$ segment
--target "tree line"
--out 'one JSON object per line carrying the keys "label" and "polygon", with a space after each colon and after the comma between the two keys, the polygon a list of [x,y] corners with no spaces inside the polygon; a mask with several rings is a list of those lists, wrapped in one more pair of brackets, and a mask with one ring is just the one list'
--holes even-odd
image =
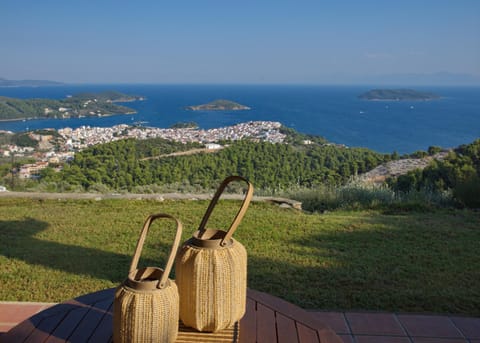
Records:
{"label": "tree line", "polygon": [[321,145],[317,144],[307,145],[275,144],[264,142],[253,142],[248,140],[228,142],[228,146],[216,153],[199,153],[191,155],[165,157],[156,159],[144,160],[148,157],[163,155],[176,151],[198,148],[199,144],[182,144],[161,139],[145,140],[136,140],[129,139],[109,143],[92,147],[76,154],[74,160],[65,166],[61,172],[57,173],[47,168],[42,174],[42,181],[51,182],[66,182],[70,184],[79,185],[86,189],[100,183],[111,189],[131,191],[136,186],[173,184],[177,183],[193,185],[206,189],[215,188],[222,179],[231,174],[241,175],[252,181],[258,189],[263,189],[272,191],[289,189],[294,186],[313,187],[320,184],[339,185],[346,182],[351,176],[368,171],[383,162],[391,159],[391,155],[380,154],[368,149],[360,148],[348,148],[331,145]]}

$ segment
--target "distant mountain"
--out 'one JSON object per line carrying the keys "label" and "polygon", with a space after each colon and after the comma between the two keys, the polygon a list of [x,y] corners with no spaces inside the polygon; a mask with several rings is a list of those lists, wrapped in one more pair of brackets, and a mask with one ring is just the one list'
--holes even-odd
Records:
{"label": "distant mountain", "polygon": [[206,104],[191,106],[186,107],[186,109],[196,111],[231,111],[244,110],[248,110],[251,108],[232,101],[219,99]]}
{"label": "distant mountain", "polygon": [[410,89],[374,89],[369,91],[358,96],[361,99],[374,101],[383,100],[404,101],[433,100],[441,98],[436,94],[424,92],[420,92]]}
{"label": "distant mountain", "polygon": [[10,80],[2,78],[0,78],[0,87],[30,87],[51,86],[57,86],[64,85],[64,83],[54,81],[44,80]]}

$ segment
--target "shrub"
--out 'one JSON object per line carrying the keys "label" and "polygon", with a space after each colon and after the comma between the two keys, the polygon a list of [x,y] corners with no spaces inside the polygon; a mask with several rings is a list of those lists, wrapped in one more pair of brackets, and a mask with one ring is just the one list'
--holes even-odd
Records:
{"label": "shrub", "polygon": [[480,208],[480,177],[476,176],[471,177],[464,181],[459,182],[454,188],[453,193],[454,198],[463,206],[470,208]]}
{"label": "shrub", "polygon": [[307,211],[314,212],[323,212],[327,210],[342,209],[354,210],[365,209],[380,209],[389,211],[400,212],[414,211],[421,212],[429,211],[436,207],[446,207],[454,205],[451,193],[447,192],[440,192],[426,189],[403,192],[395,192],[391,189],[387,187],[379,187],[359,185],[349,185],[337,188],[321,187],[314,189],[299,191],[289,195],[293,198],[302,202],[302,208]]}
{"label": "shrub", "polygon": [[31,180],[26,187],[25,185],[21,190],[23,191],[36,192],[46,192],[67,193],[65,192],[74,193],[81,193],[85,191],[81,185],[73,185],[68,183],[64,181],[52,182],[45,182],[43,181],[39,182]]}
{"label": "shrub", "polygon": [[295,199],[302,202],[302,209],[311,212],[323,212],[327,210],[332,210],[340,207],[341,205],[340,201],[334,188],[324,187],[319,187],[321,188],[300,191],[289,196]]}
{"label": "shrub", "polygon": [[110,192],[111,191],[109,187],[103,184],[99,183],[94,183],[88,187],[88,192],[93,193],[100,193],[105,194]]}

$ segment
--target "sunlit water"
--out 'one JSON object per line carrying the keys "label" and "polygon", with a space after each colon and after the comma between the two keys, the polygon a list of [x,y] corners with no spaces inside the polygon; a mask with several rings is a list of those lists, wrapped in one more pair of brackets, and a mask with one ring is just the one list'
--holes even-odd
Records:
{"label": "sunlit water", "polygon": [[[105,90],[114,90],[129,94],[146,96],[147,100],[124,104],[138,111],[136,115],[118,115],[100,118],[58,119],[0,122],[0,130],[21,131],[46,128],[78,127],[84,125],[105,127],[120,124],[130,124],[143,121],[145,126],[168,127],[177,122],[195,121],[202,128],[220,127],[253,120],[278,121],[301,132],[323,136],[330,141],[351,146],[367,147],[380,152],[394,152],[405,153],[426,149],[432,145],[451,147],[470,142],[480,137],[480,87],[415,87],[420,91],[429,91],[441,95],[442,99],[431,101],[400,102],[392,101],[368,101],[357,99],[358,95],[375,87],[367,86],[296,86],[156,85],[71,85],[59,87],[15,88],[0,88],[0,95],[19,98],[52,98],[59,99],[82,92],[97,92]],[[250,111],[224,112],[201,112],[185,110],[186,106],[206,103],[216,99],[227,99],[252,107]]]}

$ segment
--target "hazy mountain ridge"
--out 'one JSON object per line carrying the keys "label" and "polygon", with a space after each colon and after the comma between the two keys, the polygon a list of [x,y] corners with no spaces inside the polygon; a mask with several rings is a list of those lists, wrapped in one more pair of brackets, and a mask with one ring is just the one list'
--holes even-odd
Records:
{"label": "hazy mountain ridge", "polygon": [[4,78],[0,78],[0,87],[30,87],[51,86],[58,86],[65,85],[65,83],[55,81],[45,80],[9,80]]}

